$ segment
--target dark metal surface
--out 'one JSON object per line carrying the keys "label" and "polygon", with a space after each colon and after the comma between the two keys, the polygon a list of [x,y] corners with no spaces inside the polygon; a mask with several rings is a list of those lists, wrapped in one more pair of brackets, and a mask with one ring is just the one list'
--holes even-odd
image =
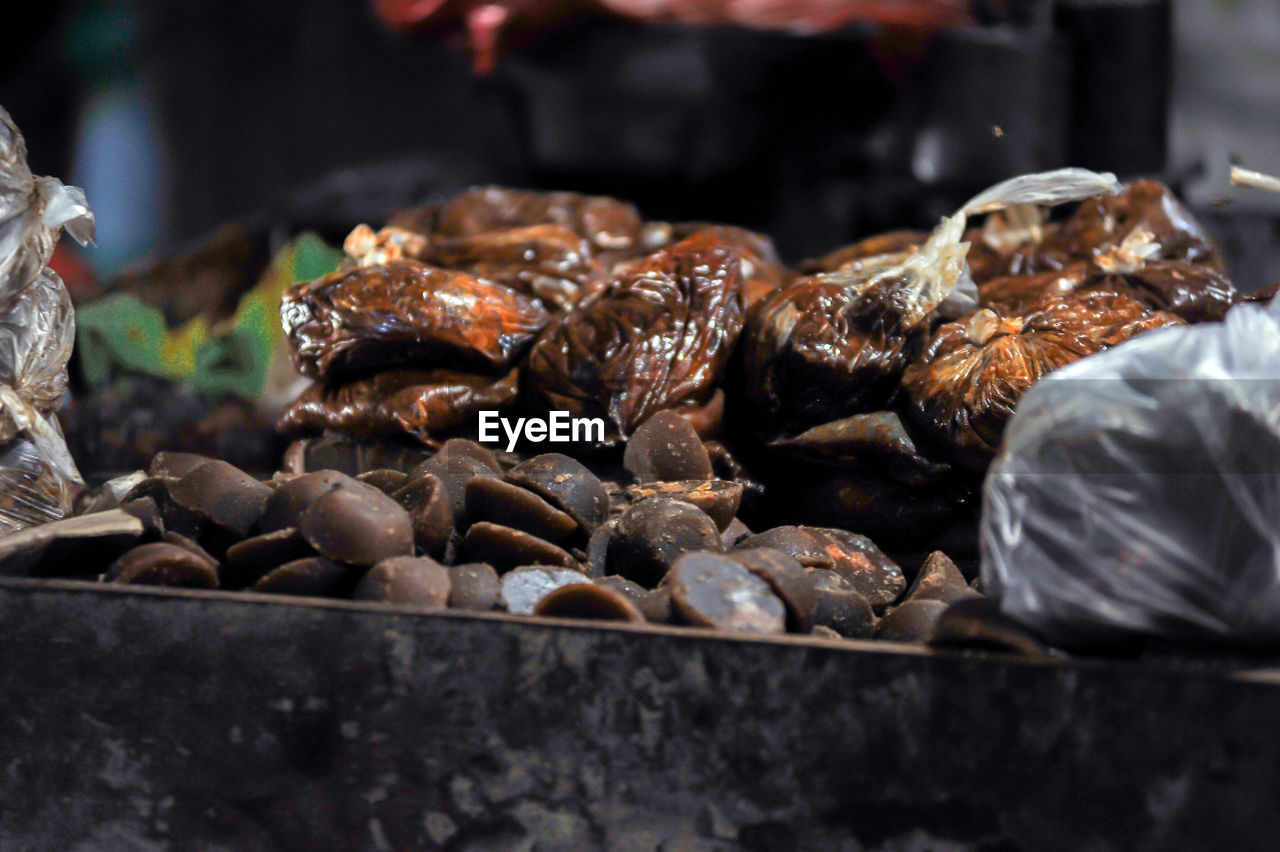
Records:
{"label": "dark metal surface", "polygon": [[750,641],[674,629],[607,628],[489,616],[426,614],[332,602],[281,602],[245,595],[163,592],[5,579],[0,585],[0,849],[501,849],[1248,848],[1280,830],[1275,801],[1280,748],[1273,734],[1280,689],[1264,678],[928,654],[900,646],[808,640]]}

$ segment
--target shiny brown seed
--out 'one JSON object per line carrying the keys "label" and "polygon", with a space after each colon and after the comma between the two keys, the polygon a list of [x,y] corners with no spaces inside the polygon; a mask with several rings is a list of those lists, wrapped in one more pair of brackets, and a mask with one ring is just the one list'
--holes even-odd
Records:
{"label": "shiny brown seed", "polygon": [[705,512],[714,521],[721,532],[725,531],[734,519],[742,498],[743,486],[739,483],[723,480],[681,480],[683,481],[645,483],[628,486],[625,492],[633,502],[656,496],[667,497],[690,503]]}
{"label": "shiny brown seed", "polygon": [[948,605],[941,601],[928,599],[920,599],[906,602],[892,609],[877,625],[875,632],[875,639],[911,642],[927,642],[933,637],[936,625]]}
{"label": "shiny brown seed", "polygon": [[478,442],[462,438],[453,438],[445,441],[436,456],[446,458],[460,456],[470,457],[484,464],[497,474],[502,475],[502,468],[495,454],[489,449]]}
{"label": "shiny brown seed", "polygon": [[462,559],[485,562],[493,566],[500,574],[520,565],[546,565],[577,569],[577,564],[570,554],[558,546],[525,532],[490,522],[478,522],[470,527],[463,539],[461,549]]}
{"label": "shiny brown seed", "polygon": [[430,473],[438,477],[449,500],[453,516],[458,519],[463,516],[465,509],[465,489],[470,480],[476,477],[494,477],[498,475],[489,467],[477,459],[466,456],[441,457],[437,455],[414,468],[410,475],[410,479],[416,479]]}
{"label": "shiny brown seed", "polygon": [[578,461],[560,453],[545,453],[523,462],[510,469],[504,477],[507,481],[532,491],[572,517],[590,534],[606,519],[609,506],[608,492],[599,478]]}
{"label": "shiny brown seed", "polygon": [[231,589],[243,588],[252,584],[280,565],[315,554],[313,549],[301,535],[296,527],[287,527],[246,539],[227,548],[221,577],[223,587]]}
{"label": "shiny brown seed", "polygon": [[201,465],[180,478],[169,490],[176,503],[237,536],[246,536],[259,520],[267,500],[274,492],[270,487],[228,463],[214,460]]}
{"label": "shiny brown seed", "polygon": [[299,515],[316,499],[333,488],[340,486],[352,486],[357,482],[354,478],[335,470],[321,470],[300,475],[279,484],[267,499],[259,523],[259,529],[263,532],[270,532],[288,527],[296,527]]}
{"label": "shiny brown seed", "polygon": [[339,487],[331,489],[315,500],[299,516],[298,527],[303,537],[320,555],[352,565],[372,565],[391,556],[414,555],[414,534],[412,522],[407,512],[393,499],[372,488],[362,486],[354,488]]}
{"label": "shiny brown seed", "polygon": [[606,587],[586,582],[579,582],[558,587],[540,598],[532,611],[534,615],[577,619],[642,623],[646,618],[637,607],[623,595]]}
{"label": "shiny brown seed", "polygon": [[773,634],[785,632],[786,611],[782,602],[771,590],[768,584],[732,558],[718,553],[698,552],[682,555],[673,566],[668,580],[674,612],[686,623],[744,633]]}
{"label": "shiny brown seed", "polygon": [[107,571],[106,580],[111,583],[191,588],[213,589],[219,587],[216,565],[183,548],[163,542],[156,542],[135,547],[121,556]]}
{"label": "shiny brown seed", "polygon": [[500,601],[504,609],[513,614],[528,615],[532,614],[539,600],[550,592],[559,587],[583,582],[583,574],[567,569],[536,566],[519,566],[506,573],[502,578],[502,587]]}
{"label": "shiny brown seed", "polygon": [[828,569],[834,567],[834,561],[832,557],[817,539],[809,533],[809,528],[797,526],[778,526],[749,536],[738,544],[736,550],[744,550],[756,547],[769,547],[780,551],[794,558],[804,567]]}
{"label": "shiny brown seed", "polygon": [[372,486],[386,494],[390,495],[408,482],[409,476],[402,471],[384,468],[361,473],[356,476],[356,480]]}
{"label": "shiny brown seed", "polygon": [[694,428],[685,418],[670,410],[663,410],[656,413],[636,429],[628,441],[624,454],[623,466],[642,483],[661,481],[707,480],[713,477],[710,458]]}
{"label": "shiny brown seed", "polygon": [[435,559],[441,559],[445,555],[455,522],[452,505],[439,478],[433,474],[424,474],[410,481],[391,496],[409,512],[413,526],[415,545],[418,551]]}
{"label": "shiny brown seed", "polygon": [[461,609],[482,611],[492,609],[497,605],[501,592],[502,585],[495,568],[485,563],[476,563],[472,562],[450,566],[448,570],[451,583],[448,602],[448,606]]}
{"label": "shiny brown seed", "polygon": [[808,532],[815,538],[831,558],[831,568],[847,578],[873,607],[884,606],[893,603],[901,596],[906,587],[906,581],[900,567],[877,547],[867,537],[836,528],[808,528]]}
{"label": "shiny brown seed", "polygon": [[451,588],[450,574],[444,567],[432,559],[417,557],[402,556],[383,560],[370,569],[355,588],[352,598],[359,600],[436,608],[443,608],[448,604]]}
{"label": "shiny brown seed", "polygon": [[180,478],[206,463],[215,460],[211,457],[194,453],[165,451],[160,451],[154,456],[148,468],[148,475],[153,476],[164,476]]}
{"label": "shiny brown seed", "polygon": [[360,575],[360,570],[322,557],[306,557],[279,566],[258,580],[252,587],[253,592],[297,596],[332,597],[344,597],[349,593]]}
{"label": "shiny brown seed", "polygon": [[808,633],[813,625],[813,616],[819,599],[812,576],[795,559],[775,549],[760,547],[735,553],[731,556],[754,574],[767,582],[772,590],[787,607],[787,629],[792,632]]}
{"label": "shiny brown seed", "polygon": [[933,551],[925,560],[905,596],[904,601],[929,599],[942,601],[949,604],[962,599],[980,596],[978,592],[969,587],[962,573],[952,560],[940,551]]}
{"label": "shiny brown seed", "polygon": [[1002,613],[998,601],[985,597],[978,596],[953,602],[940,616],[928,643],[935,647],[962,648],[1020,655],[1034,658],[1048,656],[1049,650],[1037,637],[1017,622]]}
{"label": "shiny brown seed", "polygon": [[814,569],[809,572],[819,598],[813,614],[813,624],[828,627],[843,636],[857,638],[869,638],[874,631],[875,617],[871,606],[863,595],[843,575],[828,569]]}
{"label": "shiny brown seed", "polygon": [[465,496],[466,518],[468,522],[489,521],[521,530],[553,543],[563,543],[580,528],[574,519],[531,491],[500,479],[475,476],[466,486]]}
{"label": "shiny brown seed", "polygon": [[719,532],[707,514],[687,503],[669,498],[649,498],[631,506],[619,517],[607,550],[607,570],[651,588],[659,582],[678,558],[686,553],[702,550],[718,550],[720,546]]}

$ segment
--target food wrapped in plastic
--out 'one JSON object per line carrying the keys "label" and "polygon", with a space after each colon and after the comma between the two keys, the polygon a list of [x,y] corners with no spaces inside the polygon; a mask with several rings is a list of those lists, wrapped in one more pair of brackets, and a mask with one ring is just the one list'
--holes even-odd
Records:
{"label": "food wrapped in plastic", "polygon": [[17,529],[63,517],[70,509],[70,489],[81,481],[54,414],[66,389],[66,368],[75,336],[74,315],[68,295],[58,275],[46,268],[62,229],[84,244],[93,238],[94,220],[81,189],[65,186],[55,178],[33,176],[27,166],[25,143],[8,114],[0,108],[0,531]]}
{"label": "food wrapped in plastic", "polygon": [[434,209],[430,216],[408,213],[393,217],[390,224],[406,227],[429,225],[431,234],[447,237],[464,237],[492,231],[536,225],[558,225],[568,228],[600,250],[625,250],[640,244],[644,224],[637,209],[629,203],[603,196],[591,196],[561,191],[549,192],[492,186],[469,189]]}
{"label": "food wrapped in plastic", "polygon": [[1222,271],[1221,256],[1205,230],[1163,184],[1148,178],[1125,183],[1118,194],[1097,196],[1084,202],[1063,222],[1048,222],[1043,210],[1030,205],[1017,205],[988,217],[981,228],[972,229],[964,236],[972,243],[968,259],[974,279],[980,284],[996,278],[1041,274],[1065,269],[1076,263],[1095,260],[1136,242],[1142,243],[1142,259],[1157,261],[1177,261]]}
{"label": "food wrapped in plastic", "polygon": [[741,257],[744,282],[744,299],[747,308],[785,285],[790,279],[791,275],[781,260],[772,239],[764,234],[736,226],[699,222],[689,222],[672,226],[673,239],[680,240],[700,232],[708,232],[728,245]]}
{"label": "food wrapped in plastic", "polygon": [[886,258],[900,259],[917,250],[926,242],[929,236],[927,232],[906,229],[891,231],[869,237],[837,249],[818,258],[802,261],[797,268],[800,272],[808,275],[840,271],[863,266],[882,266]]}
{"label": "food wrapped in plastic", "polygon": [[1129,296],[1104,292],[1091,292],[1050,299],[1023,316],[1002,316],[984,308],[966,318],[940,327],[924,353],[907,368],[902,378],[911,423],[944,458],[975,471],[984,471],[998,450],[1004,429],[1025,391],[1048,373],[1149,330],[1184,323],[1177,316],[1153,310]]}
{"label": "food wrapped in plastic", "polygon": [[439,267],[462,271],[479,278],[505,285],[539,299],[546,305],[562,310],[569,309],[590,286],[601,283],[605,274],[604,266],[595,257],[588,241],[560,225],[534,225],[456,237],[428,238],[416,233],[392,227],[376,232],[364,225],[357,227],[346,240],[344,249],[360,266],[377,265],[408,257]]}
{"label": "food wrapped in plastic", "polygon": [[859,265],[840,271],[801,278],[756,305],[749,316],[743,344],[747,399],[763,416],[763,428],[788,432],[853,414],[885,409],[914,348],[920,344],[927,329],[925,321],[962,281],[967,244],[961,241],[968,216],[1016,204],[1053,204],[1116,189],[1116,179],[1077,168],[1012,178],[977,195],[937,227],[922,247],[886,265]]}
{"label": "food wrapped in plastic", "polygon": [[443,367],[472,369],[492,373],[505,372],[548,322],[548,314],[541,302],[502,285],[478,279],[465,273],[434,268],[413,260],[400,260],[381,265],[342,270],[313,281],[295,284],[285,294],[280,308],[284,329],[293,348],[294,362],[302,373],[331,383],[392,367]]}
{"label": "food wrapped in plastic", "polygon": [[278,430],[286,434],[331,430],[362,438],[410,437],[430,446],[437,446],[440,436],[473,423],[479,410],[499,410],[515,401],[518,387],[517,370],[499,378],[444,369],[429,370],[391,370],[333,388],[314,383],[282,413],[277,425]]}
{"label": "food wrapped in plastic", "polygon": [[1043,379],[1024,396],[984,487],[981,572],[986,590],[999,597],[1002,610],[1057,644],[1072,645],[1151,637],[1166,639],[1280,642],[1280,422],[1280,311],[1255,305],[1232,308],[1224,323],[1161,330],[1069,366]]}
{"label": "food wrapped in plastic", "polygon": [[531,349],[525,380],[535,403],[583,416],[606,416],[620,435],[626,436],[658,410],[677,407],[687,401],[701,402],[711,398],[741,329],[744,308],[742,264],[737,252],[712,232],[697,233],[630,266],[570,313],[558,317]]}
{"label": "food wrapped in plastic", "polygon": [[1161,251],[1150,232],[1137,228],[1121,244],[1097,253],[1091,260],[1074,262],[1060,269],[1028,275],[1002,277],[988,280],[978,286],[981,303],[1010,313],[1020,313],[1046,298],[1074,292],[1097,291],[1115,292],[1130,296],[1155,309],[1173,313],[1190,322],[1220,321],[1231,307],[1243,298],[1226,275],[1209,265],[1151,257]]}
{"label": "food wrapped in plastic", "polygon": [[1222,270],[1222,257],[1207,232],[1167,187],[1155,180],[1141,179],[1125,183],[1119,194],[1085,200],[1047,243],[1051,251],[1072,257],[1086,257],[1090,254],[1099,254],[1119,245],[1137,230],[1148,231],[1156,248],[1147,254],[1148,259],[1177,260],[1207,265]]}

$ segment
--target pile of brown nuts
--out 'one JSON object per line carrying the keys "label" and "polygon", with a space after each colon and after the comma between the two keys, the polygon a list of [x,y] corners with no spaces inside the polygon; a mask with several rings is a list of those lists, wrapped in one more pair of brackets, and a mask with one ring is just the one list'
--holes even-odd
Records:
{"label": "pile of brown nuts", "polygon": [[[521,460],[498,456],[477,442],[453,438],[431,457],[407,470],[379,469],[353,476],[334,470],[280,473],[262,482],[225,462],[191,454],[159,453],[147,470],[106,488],[75,517],[18,532],[0,540],[0,574],[41,577],[58,576],[113,583],[359,600],[428,609],[496,610],[518,615],[693,626],[751,634],[797,633],[829,638],[882,638],[906,641],[947,640],[940,626],[950,603],[982,599],[954,563],[937,551],[911,576],[865,537],[838,529],[785,525],[754,533],[736,516],[743,485],[714,477],[709,453],[687,419],[664,409],[639,426],[627,447],[622,473],[634,482],[604,481],[580,461],[552,452]],[[985,626],[978,639],[1005,650],[1042,651],[1034,639],[1007,625],[1014,638],[994,640]]]}

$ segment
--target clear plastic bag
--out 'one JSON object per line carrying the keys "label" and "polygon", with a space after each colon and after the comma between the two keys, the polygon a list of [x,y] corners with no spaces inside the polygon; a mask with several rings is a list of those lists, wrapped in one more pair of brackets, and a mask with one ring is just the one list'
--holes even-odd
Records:
{"label": "clear plastic bag", "polygon": [[985,484],[981,534],[983,583],[1000,598],[1002,611],[1064,647],[1150,637],[1171,641],[1280,642],[1280,306],[1239,305],[1222,322],[1158,330],[1068,366],[1041,379],[1022,398]]}
{"label": "clear plastic bag", "polygon": [[55,178],[33,176],[27,166],[25,143],[7,112],[0,108],[0,533],[61,518],[69,511],[72,486],[81,482],[54,414],[66,389],[68,361],[75,337],[74,310],[60,278],[47,266],[63,228],[82,244],[93,239],[94,220],[81,189],[65,186]]}

